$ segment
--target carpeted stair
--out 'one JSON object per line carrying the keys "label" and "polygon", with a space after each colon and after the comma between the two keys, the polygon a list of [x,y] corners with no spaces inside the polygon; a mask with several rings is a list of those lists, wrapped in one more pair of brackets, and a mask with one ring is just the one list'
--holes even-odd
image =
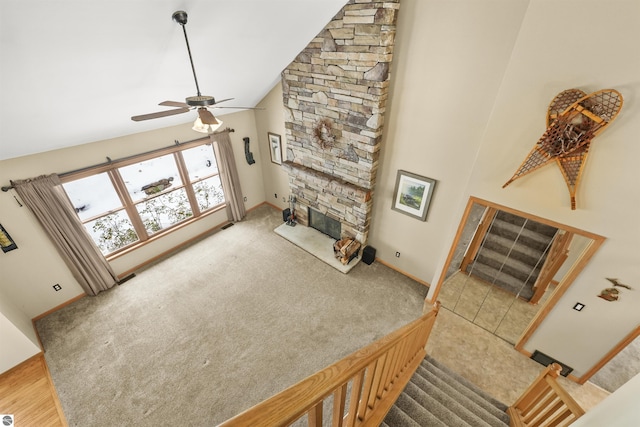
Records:
{"label": "carpeted stair", "polygon": [[507,406],[488,395],[472,383],[455,373],[429,356],[426,356],[381,425],[385,427],[417,427],[430,426],[453,427],[461,426],[486,427],[500,427],[509,426],[509,418],[506,412]]}
{"label": "carpeted stair", "polygon": [[503,211],[498,211],[489,230],[486,235],[474,262],[469,265],[467,272],[479,278],[528,300],[533,296],[533,285],[537,279],[551,241],[557,232],[556,228],[530,220],[519,217]]}

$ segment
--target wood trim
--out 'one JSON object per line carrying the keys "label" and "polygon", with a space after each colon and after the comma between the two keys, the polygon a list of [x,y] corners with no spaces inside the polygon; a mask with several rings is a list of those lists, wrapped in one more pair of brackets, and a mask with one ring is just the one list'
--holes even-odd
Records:
{"label": "wood trim", "polygon": [[400,269],[399,269],[393,265],[381,259],[376,257],[375,260],[376,261],[385,266],[411,279],[423,285],[428,288],[431,287],[429,283]]}
{"label": "wood trim", "polygon": [[153,158],[202,145],[211,144],[211,139],[207,136],[182,143],[177,143],[173,145],[156,149],[139,154],[132,155],[121,159],[111,160],[107,157],[108,162],[82,168],[78,170],[59,174],[60,178],[63,183],[74,180],[87,177],[96,174],[108,171],[108,170],[128,165]]}
{"label": "wood trim", "polygon": [[464,229],[464,225],[468,218],[475,199],[474,200],[471,196],[468,201],[460,221],[455,235],[451,246],[443,267],[442,272],[437,283],[433,294],[429,302],[437,301],[438,296],[442,285],[445,279],[446,271],[452,260],[457,246],[460,239],[462,235]]}
{"label": "wood trim", "polygon": [[53,308],[46,311],[32,318],[32,322],[34,323],[34,328],[35,326],[35,322],[58,310],[63,308],[68,305],[86,296],[87,296],[86,292],[76,296],[58,305]]}
{"label": "wood trim", "polygon": [[[170,254],[180,250],[200,240],[221,230],[224,225],[229,224],[229,221],[224,221],[193,237],[169,249],[122,273],[118,275],[119,280],[165,257]],[[187,223],[181,224],[170,230],[175,231],[191,224],[191,222]],[[143,244],[147,244],[156,240],[161,236],[154,236]],[[205,214],[207,216],[222,209],[222,207]],[[197,220],[202,218],[202,216],[196,219]],[[108,258],[108,260],[115,259],[113,258]],[[141,248],[138,245],[136,249]],[[117,254],[122,256],[122,253]]]}
{"label": "wood trim", "polygon": [[594,233],[588,232],[584,230],[538,216],[511,208],[473,196],[470,196],[469,203],[473,203],[473,202],[490,207],[494,207],[500,210],[516,215],[525,217],[544,224],[563,229],[570,232],[590,238],[594,240],[605,239],[604,237]]}
{"label": "wood trim", "polygon": [[557,285],[554,291],[548,299],[540,308],[516,343],[515,349],[525,355],[524,345],[566,292],[582,270],[605,241],[605,237],[535,215],[527,213],[476,197],[470,196],[459,224],[458,228],[434,291],[433,296],[427,302],[437,301],[437,297],[445,278],[445,273],[453,258],[454,253],[458,244],[472,207],[475,203],[526,218],[561,229],[571,233],[586,237],[592,240],[583,253]]}
{"label": "wood trim", "polygon": [[555,236],[547,257],[540,271],[538,278],[533,286],[534,293],[529,302],[530,304],[537,305],[545,293],[556,274],[568,257],[568,249],[573,237],[573,233],[569,232],[564,232],[563,234]]}
{"label": "wood trim", "polygon": [[584,374],[580,377],[576,379],[579,384],[584,384],[598,371],[612,359],[621,351],[639,336],[640,336],[640,324],[634,329],[614,347],[599,361],[589,370]]}
{"label": "wood trim", "polygon": [[560,421],[565,419],[573,421],[583,415],[584,411],[580,406],[562,386],[556,380],[560,373],[562,368],[558,363],[552,363],[543,370],[507,411],[511,419],[510,423],[512,427],[534,426],[547,425],[559,425]]}
{"label": "wood trim", "polygon": [[547,301],[543,304],[519,339],[515,346],[517,350],[523,349],[526,342],[527,342],[544,319],[555,306],[560,299],[566,292],[586,265],[604,242],[605,237],[597,236],[599,239],[593,239],[585,250],[580,258],[569,270],[563,279],[559,283]]}
{"label": "wood trim", "polygon": [[55,388],[52,377],[45,359],[43,354],[41,358],[41,362],[45,371],[51,395],[57,412],[60,420],[63,426],[68,426],[68,424],[62,408],[62,406]]}
{"label": "wood trim", "polygon": [[482,243],[492,224],[497,212],[496,208],[491,207],[486,209],[480,221],[472,239],[462,260],[460,269],[463,273],[466,272],[468,266],[477,256]]}

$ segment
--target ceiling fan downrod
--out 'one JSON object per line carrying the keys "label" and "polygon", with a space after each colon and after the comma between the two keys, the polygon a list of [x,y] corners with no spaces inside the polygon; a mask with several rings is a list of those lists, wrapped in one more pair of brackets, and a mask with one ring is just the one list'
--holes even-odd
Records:
{"label": "ceiling fan downrod", "polygon": [[201,95],[194,65],[191,52],[187,34],[186,29],[186,25],[188,18],[187,12],[183,11],[177,11],[173,13],[172,18],[174,21],[181,25],[184,35],[189,57],[192,70],[197,92],[197,96],[200,97]]}

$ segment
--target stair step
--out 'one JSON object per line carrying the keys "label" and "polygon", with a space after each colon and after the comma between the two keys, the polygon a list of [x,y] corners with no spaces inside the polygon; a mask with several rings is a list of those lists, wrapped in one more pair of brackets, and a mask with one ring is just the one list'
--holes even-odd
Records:
{"label": "stair step", "polygon": [[527,287],[520,279],[515,278],[486,265],[479,263],[475,263],[467,269],[470,274],[509,292],[515,295],[519,295],[523,298],[530,299],[533,294],[533,290],[531,282]]}
{"label": "stair step", "polygon": [[428,356],[422,362],[381,425],[397,427],[412,426],[483,427],[504,427],[509,425],[509,418],[506,412],[507,406],[488,395],[478,387]]}
{"label": "stair step", "polygon": [[519,216],[503,211],[499,211],[496,216],[497,219],[514,224],[520,227],[524,224],[525,228],[534,232],[552,237],[557,231],[557,228],[528,219],[523,218]]}
{"label": "stair step", "polygon": [[420,365],[428,369],[431,368],[437,369],[444,373],[446,373],[455,385],[463,386],[478,395],[482,400],[495,408],[500,412],[503,413],[508,409],[507,405],[487,393],[475,384],[462,376],[453,371],[445,365],[428,355],[427,355]]}
{"label": "stair step", "polygon": [[499,220],[495,220],[490,228],[489,233],[504,237],[512,241],[516,239],[523,244],[540,251],[544,251],[553,236],[548,236],[544,234],[541,234],[533,230],[526,229],[510,223]]}
{"label": "stair step", "polygon": [[483,247],[475,261],[476,263],[480,263],[501,271],[509,275],[519,279],[522,283],[531,277],[537,277],[541,265],[532,264],[528,264],[513,258]]}
{"label": "stair step", "polygon": [[521,242],[510,240],[503,236],[489,233],[482,244],[482,249],[490,249],[504,255],[508,255],[513,258],[529,265],[536,265],[543,256],[545,252],[525,245]]}
{"label": "stair step", "polygon": [[384,421],[391,426],[406,427],[419,426],[450,427],[441,421],[433,414],[419,404],[407,394],[403,392],[399,397],[392,409],[396,407],[397,411],[390,411]]}

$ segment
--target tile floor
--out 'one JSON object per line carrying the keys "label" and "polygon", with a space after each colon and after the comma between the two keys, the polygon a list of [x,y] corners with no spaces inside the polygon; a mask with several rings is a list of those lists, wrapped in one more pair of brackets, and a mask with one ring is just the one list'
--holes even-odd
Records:
{"label": "tile floor", "polygon": [[443,285],[438,297],[443,306],[488,331],[515,345],[519,338],[552,291],[552,288],[548,289],[538,305],[532,305],[510,293],[472,276],[468,276],[460,272],[455,272]]}
{"label": "tile floor", "polygon": [[[514,403],[520,395],[539,374],[544,367],[515,350],[511,344],[445,308],[441,308],[434,329],[427,345],[427,352],[438,360],[477,385],[507,405]],[[588,382],[583,386],[563,377],[559,377],[560,383],[585,410],[589,410],[609,395],[606,391]]]}

